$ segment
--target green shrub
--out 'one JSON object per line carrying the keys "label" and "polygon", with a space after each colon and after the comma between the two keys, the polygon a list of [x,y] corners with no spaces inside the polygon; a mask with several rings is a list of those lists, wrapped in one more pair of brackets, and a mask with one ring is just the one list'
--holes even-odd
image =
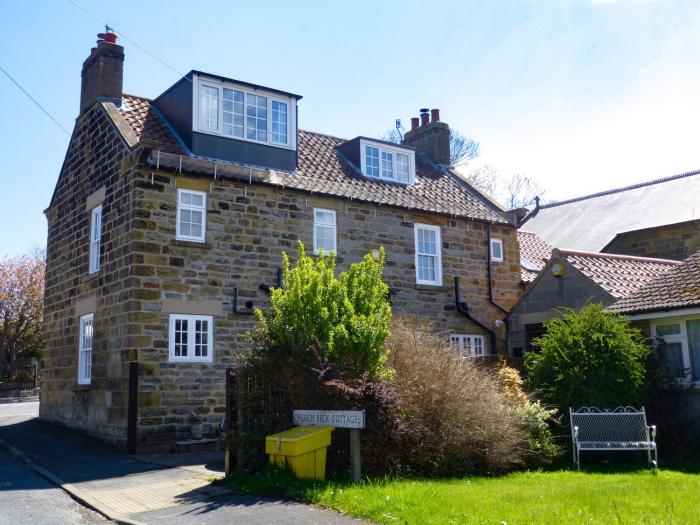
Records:
{"label": "green shrub", "polygon": [[358,378],[365,374],[373,379],[391,374],[385,366],[386,356],[384,343],[388,336],[391,308],[388,302],[388,287],[382,280],[384,251],[380,249],[377,261],[368,253],[360,263],[352,264],[347,272],[335,275],[335,254],[320,254],[315,261],[305,253],[303,244],[299,242],[299,254],[296,266],[291,268],[287,255],[283,253],[283,287],[272,290],[270,307],[266,312],[256,311],[259,324],[254,335],[258,347],[274,352],[281,352],[300,364],[322,369],[329,367],[340,377]]}
{"label": "green shrub", "polygon": [[546,322],[546,333],[533,342],[541,351],[527,354],[525,361],[527,387],[538,391],[541,398],[545,403],[557,406],[565,415],[570,407],[595,406],[601,408],[612,408],[622,405],[640,406],[644,403],[648,379],[647,366],[649,351],[639,331],[631,327],[617,315],[605,312],[602,304],[587,304],[579,313],[569,309],[560,311],[565,316]]}
{"label": "green shrub", "polygon": [[558,409],[545,407],[540,401],[533,401],[523,388],[523,381],[519,371],[509,366],[505,359],[501,358],[498,363],[497,374],[507,398],[513,402],[513,410],[521,420],[521,424],[528,434],[528,454],[525,462],[530,466],[536,466],[551,463],[561,452],[561,447],[556,444],[551,425],[558,423]]}

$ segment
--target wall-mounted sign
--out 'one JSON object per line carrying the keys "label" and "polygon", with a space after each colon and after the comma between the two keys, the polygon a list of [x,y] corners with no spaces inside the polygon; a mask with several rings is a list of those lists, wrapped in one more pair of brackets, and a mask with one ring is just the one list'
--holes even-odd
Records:
{"label": "wall-mounted sign", "polygon": [[361,429],[365,428],[365,415],[364,411],[351,411],[333,410],[329,411],[323,410],[293,410],[293,421],[295,425],[318,426],[331,426],[341,428]]}

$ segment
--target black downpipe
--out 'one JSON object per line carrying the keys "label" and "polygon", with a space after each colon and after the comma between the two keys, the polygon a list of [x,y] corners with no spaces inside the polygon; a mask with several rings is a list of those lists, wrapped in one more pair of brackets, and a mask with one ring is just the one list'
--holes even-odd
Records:
{"label": "black downpipe", "polygon": [[469,320],[487,332],[491,341],[492,354],[496,354],[496,336],[495,332],[485,325],[471,316],[468,310],[468,306],[466,302],[461,301],[460,286],[459,288],[460,277],[454,277],[455,297],[455,304],[457,311]]}
{"label": "black downpipe", "polygon": [[487,226],[487,263],[488,285],[489,302],[494,306],[507,315],[510,312],[496,303],[493,298],[492,279],[492,271],[491,248],[491,225],[490,222]]}

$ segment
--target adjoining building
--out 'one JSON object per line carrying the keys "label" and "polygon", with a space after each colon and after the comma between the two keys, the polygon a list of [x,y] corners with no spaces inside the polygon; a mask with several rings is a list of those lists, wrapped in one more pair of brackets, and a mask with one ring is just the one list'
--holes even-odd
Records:
{"label": "adjoining building", "polygon": [[553,247],[592,252],[602,252],[680,260],[687,258],[700,248],[700,171],[692,171],[664,178],[567,200],[538,206],[522,221],[521,229],[533,233]]}
{"label": "adjoining building", "polygon": [[601,302],[607,306],[631,294],[650,281],[678,266],[679,262],[670,260],[553,249],[547,262],[511,309],[507,317],[508,329],[508,343],[510,354],[515,357],[522,357],[524,352],[536,350],[532,345],[532,340],[544,333],[544,322],[561,315],[557,309],[567,308],[577,311],[590,302]]}

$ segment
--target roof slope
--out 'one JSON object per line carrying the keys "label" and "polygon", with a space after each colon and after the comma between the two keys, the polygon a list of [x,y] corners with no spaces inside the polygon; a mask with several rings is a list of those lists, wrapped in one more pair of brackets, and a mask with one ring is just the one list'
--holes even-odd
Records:
{"label": "roof slope", "polygon": [[652,280],[678,266],[679,262],[670,260],[638,257],[565,250],[559,250],[561,257],[617,299],[627,296]]}
{"label": "roof slope", "polygon": [[519,230],[517,233],[517,238],[519,246],[521,261],[521,280],[524,282],[532,282],[544,267],[551,256],[552,250],[552,246],[532,232]]}
{"label": "roof slope", "polygon": [[552,245],[570,249],[576,249],[596,252],[601,250],[619,233],[695,219],[700,215],[700,171],[694,171],[657,180],[542,206],[525,221],[527,230],[536,234]]}
{"label": "roof slope", "polygon": [[122,105],[118,108],[119,112],[139,140],[152,140],[159,144],[160,148],[170,153],[177,154],[186,154],[185,150],[165,118],[148,99],[124,94]]}
{"label": "roof slope", "polygon": [[[420,153],[416,152],[416,183],[410,186],[367,178],[336,149],[345,139],[308,131],[299,130],[298,141],[298,169],[291,173],[275,172],[276,179],[284,187],[410,209],[504,224],[509,222],[501,210],[455,174],[436,165]],[[191,152],[185,150],[182,142],[170,125],[149,99],[125,95],[118,113],[130,127],[133,134],[138,140],[146,139],[155,140],[158,144],[157,148],[166,153],[194,157]],[[219,165],[227,163],[218,161]]]}
{"label": "roof slope", "polygon": [[616,302],[608,307],[609,310],[621,313],[636,313],[677,309],[700,306],[700,252],[697,252],[686,260],[662,275],[650,281],[633,293]]}

